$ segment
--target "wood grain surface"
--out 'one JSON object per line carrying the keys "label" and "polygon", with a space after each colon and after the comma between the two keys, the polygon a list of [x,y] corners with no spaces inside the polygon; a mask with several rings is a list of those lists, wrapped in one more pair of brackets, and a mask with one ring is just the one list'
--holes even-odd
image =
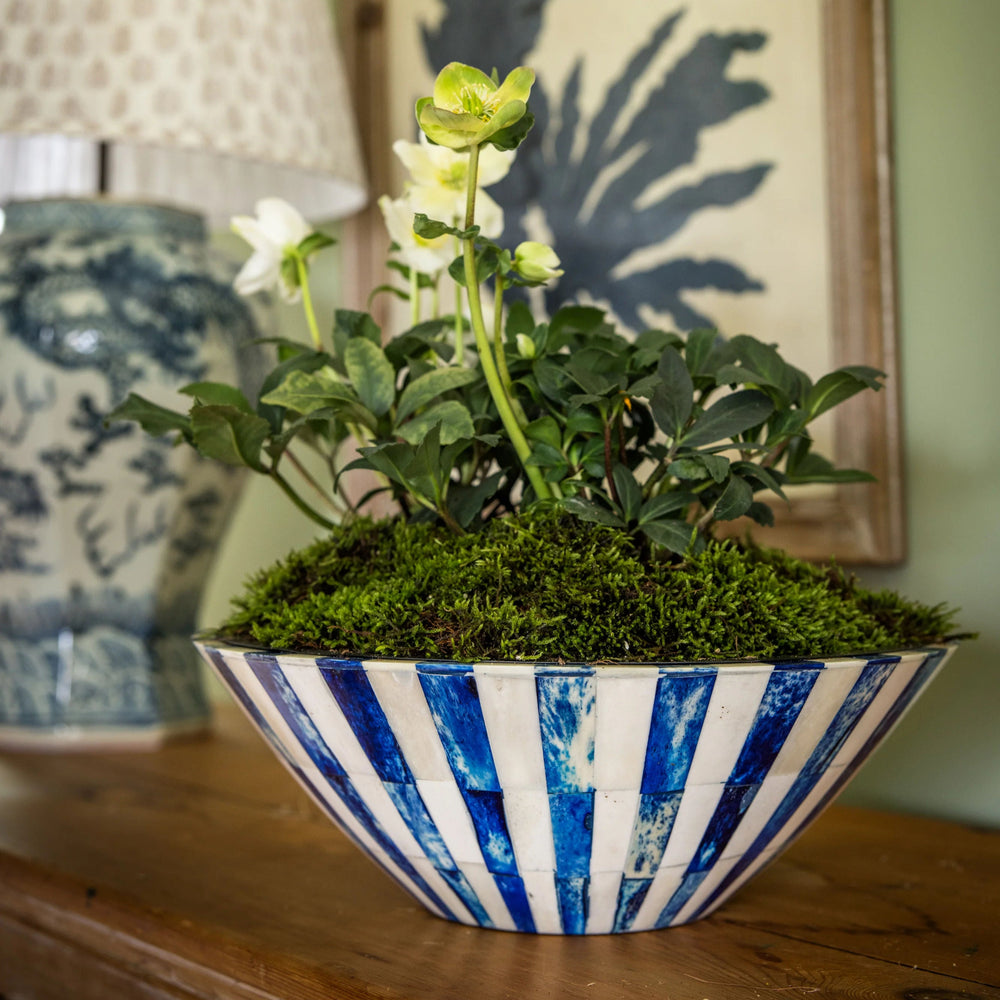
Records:
{"label": "wood grain surface", "polygon": [[529,936],[456,926],[427,914],[352,846],[315,808],[234,708],[219,711],[215,736],[146,755],[84,756],[11,755],[0,759],[0,1000],[103,1000],[107,998],[436,998],[591,998],[646,997],[685,1000],[802,996],[915,1000],[1000,999],[1000,833],[924,819],[834,807],[781,858],[711,918],[685,927],[631,935],[583,938]]}

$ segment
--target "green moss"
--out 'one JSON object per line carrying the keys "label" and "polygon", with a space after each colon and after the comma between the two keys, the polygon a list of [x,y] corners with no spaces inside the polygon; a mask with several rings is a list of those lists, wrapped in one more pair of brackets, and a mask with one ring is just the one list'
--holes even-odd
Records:
{"label": "green moss", "polygon": [[660,661],[836,655],[913,647],[942,640],[954,628],[951,610],[915,604],[893,594],[868,592],[836,566],[817,567],[778,552],[723,542],[710,544],[703,553],[679,563],[655,560],[625,532],[538,510],[489,522],[481,533],[459,537],[429,524],[357,521],[252,578],[220,633],[230,639],[269,647],[361,656],[588,661]]}

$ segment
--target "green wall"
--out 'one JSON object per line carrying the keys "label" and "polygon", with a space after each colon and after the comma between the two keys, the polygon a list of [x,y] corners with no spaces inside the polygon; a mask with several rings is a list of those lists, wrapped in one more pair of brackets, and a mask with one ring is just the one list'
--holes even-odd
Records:
{"label": "green wall", "polygon": [[869,583],[895,588],[931,602],[944,601],[961,607],[963,627],[981,632],[979,640],[964,647],[851,786],[846,800],[1000,825],[1000,463],[1000,197],[997,186],[1000,151],[1000,65],[994,47],[1000,28],[1000,4],[995,0],[895,0],[892,24],[900,324],[910,556],[903,568],[862,574]]}
{"label": "green wall", "polygon": [[[965,646],[858,777],[844,798],[855,803],[1000,825],[1000,543],[997,511],[1000,498],[1000,259],[1000,199],[995,186],[1000,160],[1000,64],[994,42],[1000,33],[1000,0],[895,0],[892,23],[902,367],[911,556],[902,568],[863,574],[869,584],[894,588],[930,602],[944,601],[961,607],[963,627],[981,631],[980,640]],[[203,620],[219,621],[234,581],[311,537],[309,524],[284,514],[283,501],[267,483],[253,483],[210,588]]]}

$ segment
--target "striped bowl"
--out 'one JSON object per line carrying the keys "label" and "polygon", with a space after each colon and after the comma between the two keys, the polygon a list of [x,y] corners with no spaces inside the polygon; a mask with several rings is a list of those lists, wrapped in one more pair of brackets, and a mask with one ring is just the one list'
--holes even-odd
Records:
{"label": "striped bowl", "polygon": [[434,914],[463,923],[533,933],[594,934],[647,930],[684,923],[709,914],[778,853],[831,801],[949,656],[952,645],[895,654],[771,664],[656,664],[629,666],[355,660],[267,653],[205,642],[198,646],[291,771],[346,834]]}

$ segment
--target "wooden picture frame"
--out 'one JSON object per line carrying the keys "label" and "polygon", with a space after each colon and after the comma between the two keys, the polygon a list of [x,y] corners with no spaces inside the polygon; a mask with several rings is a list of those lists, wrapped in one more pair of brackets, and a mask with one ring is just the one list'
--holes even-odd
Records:
{"label": "wooden picture frame", "polygon": [[[826,166],[832,364],[868,364],[887,373],[886,387],[879,393],[866,393],[835,411],[833,459],[840,466],[863,468],[875,475],[877,482],[833,486],[795,496],[789,505],[774,503],[777,525],[761,533],[761,541],[806,558],[858,565],[888,565],[900,562],[906,553],[897,336],[889,85],[887,0],[818,0],[822,31],[822,72]],[[390,16],[407,7],[389,0],[337,0],[337,12],[374,197],[392,189],[388,37]],[[387,239],[374,199],[364,211],[343,226],[343,265],[345,299],[363,309],[367,292],[384,280]]]}

